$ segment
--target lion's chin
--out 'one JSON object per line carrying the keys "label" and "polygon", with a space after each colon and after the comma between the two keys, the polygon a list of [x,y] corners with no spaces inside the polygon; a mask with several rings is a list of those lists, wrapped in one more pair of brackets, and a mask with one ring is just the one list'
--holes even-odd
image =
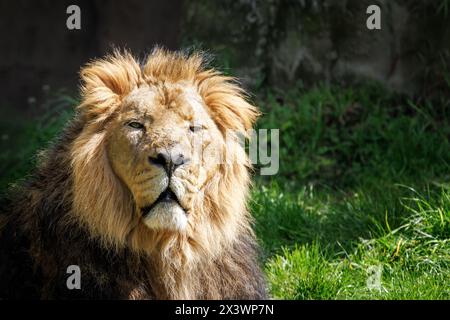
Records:
{"label": "lion's chin", "polygon": [[152,208],[150,212],[143,217],[144,224],[148,227],[152,229],[162,230],[181,231],[185,230],[188,222],[186,213],[182,207],[175,201],[171,201],[158,203]]}

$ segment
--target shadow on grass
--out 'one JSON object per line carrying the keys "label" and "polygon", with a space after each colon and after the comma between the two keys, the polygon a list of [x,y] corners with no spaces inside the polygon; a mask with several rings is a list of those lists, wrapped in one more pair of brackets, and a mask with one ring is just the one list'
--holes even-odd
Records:
{"label": "shadow on grass", "polygon": [[72,98],[66,95],[57,94],[48,100],[46,104],[42,107],[43,116],[37,118],[32,120],[28,119],[23,119],[18,112],[12,112],[11,115],[3,117],[0,122],[0,194],[4,194],[10,185],[15,183],[31,172],[35,165],[37,156],[40,150],[45,149],[58,134],[67,122],[73,115],[73,109],[77,102]]}

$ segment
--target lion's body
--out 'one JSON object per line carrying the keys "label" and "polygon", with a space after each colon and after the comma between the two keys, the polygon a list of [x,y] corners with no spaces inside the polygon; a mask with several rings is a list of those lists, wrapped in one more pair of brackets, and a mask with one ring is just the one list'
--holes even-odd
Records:
{"label": "lion's body", "polygon": [[[86,162],[86,157],[79,156],[86,146],[92,146],[92,136],[97,142],[99,133],[104,129],[83,113],[77,115],[54,144],[41,157],[36,171],[20,186],[12,190],[11,196],[1,209],[0,220],[0,299],[20,298],[49,299],[81,298],[86,299],[257,299],[265,298],[265,283],[258,263],[257,248],[245,206],[248,182],[247,169],[242,163],[234,165],[232,178],[219,176],[224,172],[213,171],[217,177],[204,185],[201,190],[210,198],[217,200],[202,204],[202,208],[191,207],[186,230],[174,232],[146,227],[140,216],[136,216],[136,205],[132,205],[133,210],[123,213],[124,203],[137,196],[126,188],[109,169],[99,168],[99,162]],[[66,283],[69,275],[66,268],[75,264],[81,268],[81,289],[69,290]],[[120,185],[123,191],[112,191],[111,183]],[[208,214],[207,220],[197,220],[199,212]],[[120,214],[128,214],[126,223],[120,224]],[[92,97],[84,91],[85,104]],[[85,162],[78,168],[77,156]],[[108,221],[96,221],[100,215]],[[88,203],[79,201],[93,198]],[[90,189],[95,179],[95,189]],[[88,108],[92,107],[95,102],[90,102]],[[114,226],[109,230],[104,226]],[[122,193],[127,195],[121,200]]]}

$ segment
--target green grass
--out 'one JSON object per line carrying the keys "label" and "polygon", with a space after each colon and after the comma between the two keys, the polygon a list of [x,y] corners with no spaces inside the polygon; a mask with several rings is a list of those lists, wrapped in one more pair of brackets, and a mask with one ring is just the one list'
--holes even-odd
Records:
{"label": "green grass", "polygon": [[[307,91],[301,90],[282,95],[282,100],[271,92],[260,102],[266,114],[259,123],[260,128],[280,128],[280,173],[272,177],[258,177],[251,206],[256,219],[256,231],[264,250],[265,268],[273,297],[280,299],[450,299],[450,106],[448,102],[439,101],[416,105],[406,98],[389,94],[373,85],[355,89],[329,88],[322,87]],[[376,286],[369,285],[373,269],[382,270]]]}
{"label": "green grass", "polygon": [[[263,249],[263,262],[272,296],[278,299],[450,299],[450,103],[443,98],[417,104],[407,98],[387,93],[374,84],[356,88],[320,87],[308,90],[301,89],[280,93],[271,91],[261,94],[257,101],[265,115],[258,122],[258,128],[280,128],[280,171],[277,175],[265,177],[256,176],[250,206],[255,218],[255,229]],[[76,102],[67,97],[50,100],[45,116],[36,122],[2,123],[2,137],[9,136],[0,142],[0,191],[29,172],[34,163],[36,151],[45,147],[72,114],[69,108]],[[379,282],[374,281],[373,270],[380,270]]]}
{"label": "green grass", "polygon": [[[266,249],[266,270],[273,296],[282,299],[450,299],[450,190],[443,190],[430,192],[424,197],[411,190],[404,190],[405,197],[398,198],[399,206],[394,199],[391,208],[386,208],[385,216],[376,214],[376,209],[370,210],[374,195],[362,198],[356,194],[345,199],[338,199],[331,197],[326,202],[322,197],[302,192],[296,197],[273,197],[272,205],[266,198],[275,191],[264,190],[256,195],[256,204],[264,203],[268,207],[256,209],[257,225],[257,232]],[[377,288],[370,290],[367,285],[370,269],[376,267],[381,268],[381,281]],[[389,224],[389,211],[399,215],[404,219],[395,228]]]}

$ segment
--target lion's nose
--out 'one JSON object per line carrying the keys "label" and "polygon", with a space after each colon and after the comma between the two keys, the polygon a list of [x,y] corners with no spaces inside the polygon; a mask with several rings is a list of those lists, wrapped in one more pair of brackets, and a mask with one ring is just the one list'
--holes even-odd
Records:
{"label": "lion's nose", "polygon": [[149,158],[149,162],[155,165],[158,165],[163,166],[169,175],[172,174],[175,169],[188,161],[183,153],[172,153],[165,151],[161,151],[157,153],[155,157],[151,156]]}

